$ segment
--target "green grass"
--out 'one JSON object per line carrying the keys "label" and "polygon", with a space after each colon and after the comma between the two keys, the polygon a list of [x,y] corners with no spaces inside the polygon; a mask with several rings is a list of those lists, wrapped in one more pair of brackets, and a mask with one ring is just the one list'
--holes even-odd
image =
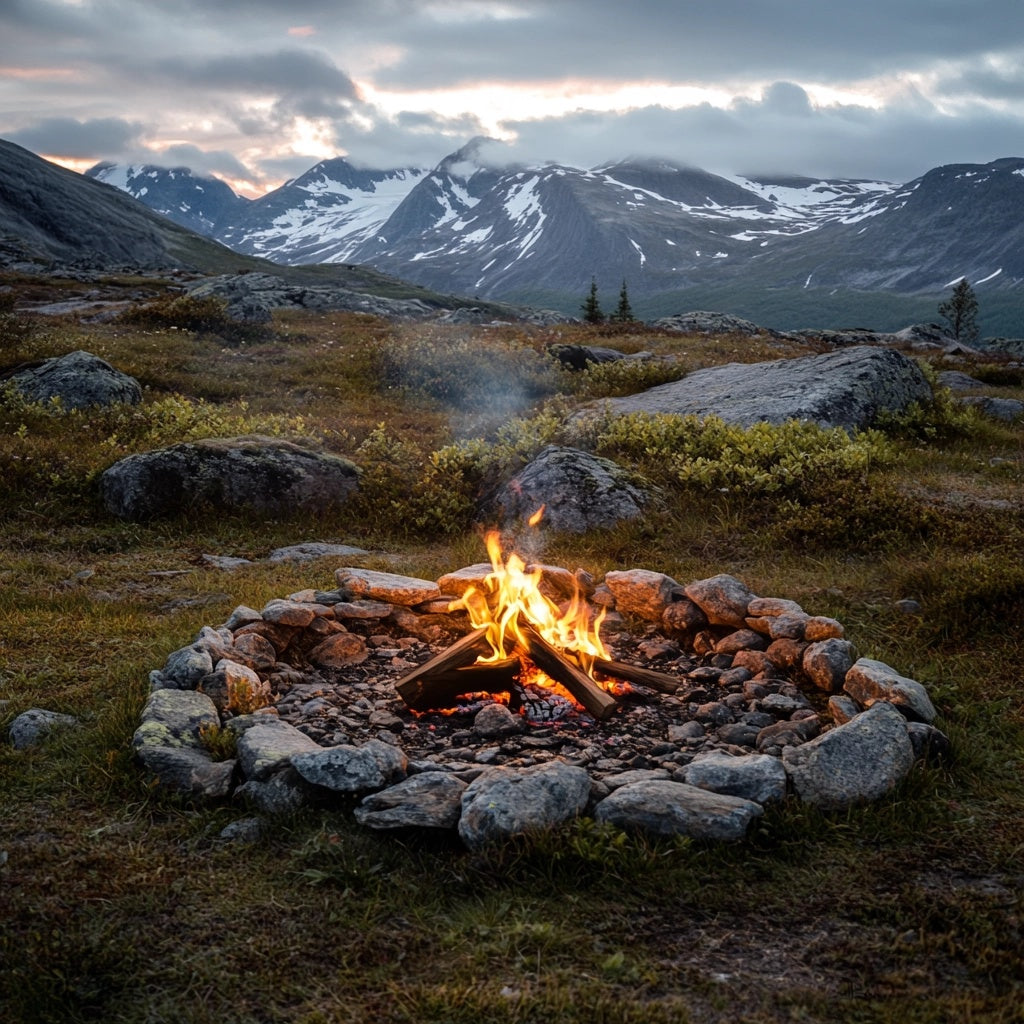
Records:
{"label": "green grass", "polygon": [[[837,616],[860,651],[927,684],[955,751],[951,763],[917,767],[898,792],[873,806],[827,816],[794,802],[770,810],[742,844],[639,840],[587,821],[475,855],[448,841],[374,837],[341,812],[304,812],[275,822],[255,845],[222,845],[218,831],[247,812],[235,805],[200,807],[156,792],[132,762],[129,746],[154,666],[234,607],[332,582],[332,560],[300,566],[257,564],[229,573],[209,568],[204,552],[263,559],[273,547],[308,540],[354,542],[375,551],[366,564],[430,578],[483,557],[471,514],[474,489],[554,436],[560,413],[618,380],[553,378],[496,422],[435,392],[428,372],[417,386],[388,387],[379,352],[390,345],[390,365],[421,367],[456,350],[484,380],[488,366],[534,371],[550,332],[509,328],[423,337],[364,316],[297,314],[275,318],[274,335],[249,346],[165,328],[44,321],[18,339],[30,359],[86,347],[142,379],[148,391],[134,412],[63,416],[10,401],[0,407],[0,731],[29,706],[74,713],[82,724],[27,752],[0,743],[0,1021],[225,1024],[527,1022],[842,1022],[1020,1024],[1024,850],[1024,727],[1020,691],[1024,453],[1022,427],[950,421],[939,408],[885,430],[885,461],[829,470],[828,486],[805,477],[795,493],[712,488],[663,466],[658,514],[599,534],[549,538],[544,560],[597,573],[626,566],[660,569],[683,581],[731,571],[760,594],[792,597],[813,613]],[[211,515],[138,525],[111,522],[96,500],[96,475],[127,451],[222,430],[277,430],[363,460],[368,479],[361,506],[318,520],[270,521]],[[632,328],[628,344],[668,356],[679,371],[730,359],[778,357],[730,339],[683,338]],[[651,461],[620,437],[615,456],[636,472],[656,475]],[[602,333],[571,327],[558,341],[617,344]],[[983,372],[1014,398],[1021,384],[998,365]],[[919,601],[921,614],[901,613],[900,598]],[[385,472],[398,453],[404,472]]]}

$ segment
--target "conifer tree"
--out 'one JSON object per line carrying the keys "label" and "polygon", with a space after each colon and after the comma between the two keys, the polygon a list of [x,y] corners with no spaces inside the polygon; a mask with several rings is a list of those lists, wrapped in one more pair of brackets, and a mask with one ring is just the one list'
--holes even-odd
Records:
{"label": "conifer tree", "polygon": [[584,322],[595,324],[603,323],[605,320],[605,316],[600,307],[596,279],[592,278],[590,290],[587,297],[581,307]]}
{"label": "conifer tree", "polygon": [[978,303],[972,288],[966,278],[962,278],[954,287],[949,299],[939,305],[938,312],[949,324],[952,335],[956,340],[968,343],[976,341],[979,335],[979,329],[976,322],[978,311]]}
{"label": "conifer tree", "polygon": [[635,318],[629,301],[627,284],[624,278],[622,284],[620,291],[618,304],[615,311],[610,315],[609,319],[614,322],[624,323],[633,322]]}

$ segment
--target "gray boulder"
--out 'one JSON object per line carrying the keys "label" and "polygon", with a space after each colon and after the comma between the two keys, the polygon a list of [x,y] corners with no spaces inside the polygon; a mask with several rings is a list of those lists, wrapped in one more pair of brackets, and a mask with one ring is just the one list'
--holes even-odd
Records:
{"label": "gray boulder", "polygon": [[103,359],[84,351],[79,350],[60,357],[46,360],[40,365],[13,374],[11,379],[15,387],[30,401],[47,403],[58,398],[63,410],[79,409],[123,403],[138,404],[142,398],[142,388],[137,380],[116,369]]}
{"label": "gray boulder", "polygon": [[779,424],[792,419],[812,422],[824,427],[860,428],[870,426],[882,412],[901,413],[914,403],[931,401],[931,387],[917,363],[893,349],[857,346],[819,355],[749,364],[730,364],[699,370],[680,380],[664,384],[635,395],[604,400],[599,405],[613,414],[641,413],[716,416],[730,423],[746,426],[762,421]]}
{"label": "gray boulder", "polygon": [[43,709],[33,708],[22,713],[13,720],[9,728],[8,738],[15,749],[25,749],[39,744],[55,729],[68,728],[78,724],[78,720],[73,716]]}
{"label": "gray boulder", "polygon": [[377,739],[373,739],[359,747],[346,744],[300,752],[291,757],[291,764],[304,780],[335,792],[354,793],[366,793],[404,779],[407,771],[407,760],[403,752],[396,747]]}
{"label": "gray boulder", "polygon": [[1016,399],[983,395],[966,396],[959,399],[961,404],[976,408],[983,416],[1005,422],[1012,422],[1024,416],[1024,403]]}
{"label": "gray boulder", "polygon": [[891,704],[880,702],[846,723],[802,745],[784,747],[782,754],[783,765],[801,799],[823,810],[842,810],[853,805],[878,799],[894,787],[907,775],[914,763],[915,755],[904,718]]}
{"label": "gray boulder", "polygon": [[101,477],[101,494],[107,510],[118,518],[135,521],[184,513],[197,506],[207,505],[227,511],[243,511],[258,515],[289,515],[301,510],[323,512],[344,502],[357,487],[357,467],[347,460],[334,455],[317,452],[280,439],[254,435],[240,437],[202,440],[129,456],[110,466]]}
{"label": "gray boulder", "polygon": [[469,784],[462,797],[462,811],[457,831],[469,849],[479,849],[491,843],[516,835],[550,828],[576,817],[584,810],[590,795],[590,777],[584,769],[556,761],[517,770],[501,767],[489,768]]}
{"label": "gray boulder", "polygon": [[611,527],[622,521],[640,517],[649,497],[630,482],[625,471],[613,462],[574,448],[550,445],[499,490],[493,501],[500,517],[507,523],[522,523],[542,505],[546,507],[540,526],[572,533],[584,533],[590,530]]}
{"label": "gray boulder", "polygon": [[396,785],[365,797],[353,813],[358,823],[376,830],[386,830],[406,828],[455,829],[461,814],[461,800],[467,784],[449,772],[433,771],[412,776]]}
{"label": "gray boulder", "polygon": [[783,799],[786,793],[786,773],[779,758],[768,755],[754,755],[734,756],[722,751],[716,751],[697,757],[684,770],[685,783],[720,794],[739,797],[762,804]]}
{"label": "gray boulder", "polygon": [[738,797],[716,793],[686,783],[664,780],[649,780],[620,787],[598,804],[594,811],[597,819],[628,831],[637,831],[659,836],[680,835],[698,839],[737,840],[745,835],[752,821],[763,814],[763,807],[758,803]]}
{"label": "gray boulder", "polygon": [[737,334],[753,337],[761,335],[774,335],[778,333],[761,327],[751,321],[726,313],[707,311],[688,311],[653,321],[653,326],[667,330],[690,334]]}

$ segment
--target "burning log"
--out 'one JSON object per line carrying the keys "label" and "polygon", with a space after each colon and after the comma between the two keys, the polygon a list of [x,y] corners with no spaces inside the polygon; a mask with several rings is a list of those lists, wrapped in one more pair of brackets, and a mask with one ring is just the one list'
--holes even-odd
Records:
{"label": "burning log", "polygon": [[618,701],[599,686],[580,669],[565,658],[535,630],[527,624],[520,624],[520,631],[526,641],[527,652],[534,663],[540,670],[559,683],[596,719],[603,720],[609,717],[618,705]]}
{"label": "burning log", "polygon": [[608,676],[649,688],[665,694],[675,694],[681,684],[681,680],[676,677],[667,674],[617,661],[598,658],[594,658],[593,663],[594,670]]}
{"label": "burning log", "polygon": [[[479,655],[489,650],[486,627],[481,627],[463,637],[440,653],[409,673],[395,685],[398,693],[409,707],[421,710],[446,706],[434,690],[435,679],[453,670],[457,670],[475,661]],[[474,688],[470,687],[455,693],[447,691],[449,699],[463,692],[472,692]]]}
{"label": "burning log", "polygon": [[421,682],[420,692],[403,698],[412,709],[423,711],[451,707],[457,698],[463,695],[484,693],[492,695],[506,693],[512,694],[515,689],[517,676],[521,668],[520,659],[514,658],[497,662],[477,663],[457,668],[442,669]]}

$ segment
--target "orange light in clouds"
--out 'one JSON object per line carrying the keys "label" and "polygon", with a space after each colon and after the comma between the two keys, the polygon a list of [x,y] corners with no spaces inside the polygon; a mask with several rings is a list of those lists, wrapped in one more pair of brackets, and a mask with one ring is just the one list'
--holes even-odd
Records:
{"label": "orange light in clouds", "polygon": [[302,37],[308,37],[316,34],[316,27],[309,25],[305,25],[301,26],[293,26],[288,28],[287,33],[289,36]]}

